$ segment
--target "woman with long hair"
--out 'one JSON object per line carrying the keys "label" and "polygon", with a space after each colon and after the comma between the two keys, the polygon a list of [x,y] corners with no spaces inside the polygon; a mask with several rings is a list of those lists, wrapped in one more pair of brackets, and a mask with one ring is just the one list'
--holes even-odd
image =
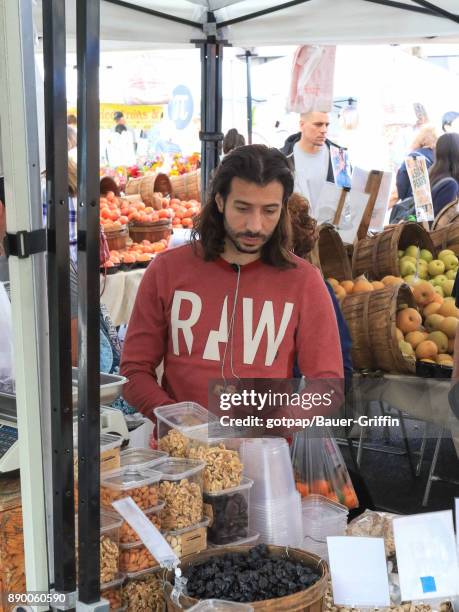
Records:
{"label": "woman with long hair", "polygon": [[[435,156],[435,148],[438,137],[435,127],[431,125],[427,124],[419,129],[411,146],[409,156],[414,157],[424,156],[426,162],[427,168],[430,168],[434,162]],[[403,200],[413,195],[411,186],[407,171],[405,162],[402,162],[396,176],[396,185],[399,199]]]}
{"label": "woman with long hair", "polygon": [[435,216],[439,213],[442,208],[451,203],[458,198],[459,190],[459,134],[451,132],[442,135],[437,142],[435,155],[436,159],[435,163],[430,169],[429,173],[433,205]]}

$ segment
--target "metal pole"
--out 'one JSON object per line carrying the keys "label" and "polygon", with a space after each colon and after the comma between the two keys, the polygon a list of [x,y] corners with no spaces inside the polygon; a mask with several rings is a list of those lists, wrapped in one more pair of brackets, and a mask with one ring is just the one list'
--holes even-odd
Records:
{"label": "metal pole", "polygon": [[58,0],[43,0],[43,40],[45,75],[45,121],[48,241],[48,277],[50,364],[51,381],[52,461],[54,516],[53,528],[54,542],[54,581],[56,592],[74,592],[76,588],[75,553],[75,518],[74,513],[72,372],[71,355],[70,306],[69,251],[69,232],[64,230],[69,227],[68,188],[66,85],[65,4]]}
{"label": "metal pole", "polygon": [[[49,591],[46,527],[42,458],[40,409],[44,409],[40,378],[40,355],[47,356],[44,346],[47,329],[43,322],[43,304],[46,312],[46,298],[44,276],[44,251],[26,257],[10,256],[9,262],[14,340],[14,363],[16,382],[16,397],[19,438],[21,486],[25,555],[26,584],[29,591]],[[35,93],[35,72],[32,6],[30,0],[9,0],[0,4],[0,112],[2,123],[2,143],[7,209],[8,233],[37,231],[42,227],[39,166],[38,128]],[[39,606],[37,610],[48,609],[48,606]]]}
{"label": "metal pole", "polygon": [[252,144],[252,103],[251,80],[251,60],[252,54],[248,49],[245,54],[246,60],[246,66],[247,88],[247,126],[248,140],[248,144]]}
{"label": "metal pole", "polygon": [[77,0],[78,135],[78,319],[79,341],[78,420],[78,461],[79,479],[78,483],[79,499],[78,505],[79,579],[79,603],[76,610],[103,609],[103,604],[95,603],[100,601],[100,403],[99,384],[100,380],[99,317],[100,302],[99,297],[99,114],[100,8],[98,0]]}

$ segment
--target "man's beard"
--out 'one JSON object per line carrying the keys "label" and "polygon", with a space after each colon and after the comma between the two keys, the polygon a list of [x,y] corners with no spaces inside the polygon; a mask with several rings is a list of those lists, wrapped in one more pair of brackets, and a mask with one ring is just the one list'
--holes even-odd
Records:
{"label": "man's beard", "polygon": [[[224,218],[224,227],[226,235],[226,238],[228,238],[237,250],[242,253],[249,254],[254,254],[260,252],[265,244],[270,240],[272,233],[268,235],[260,233],[255,233],[247,231],[243,232],[235,233],[228,224],[226,218]],[[245,237],[250,238],[260,238],[260,242],[258,245],[248,246],[242,246],[238,240]]]}

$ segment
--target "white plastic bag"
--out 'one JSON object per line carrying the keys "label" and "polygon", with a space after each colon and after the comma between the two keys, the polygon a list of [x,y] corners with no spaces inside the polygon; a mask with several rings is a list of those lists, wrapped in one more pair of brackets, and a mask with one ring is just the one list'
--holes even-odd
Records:
{"label": "white plastic bag", "polygon": [[13,340],[11,310],[11,305],[4,285],[0,281],[0,389],[6,387],[14,386],[13,357]]}

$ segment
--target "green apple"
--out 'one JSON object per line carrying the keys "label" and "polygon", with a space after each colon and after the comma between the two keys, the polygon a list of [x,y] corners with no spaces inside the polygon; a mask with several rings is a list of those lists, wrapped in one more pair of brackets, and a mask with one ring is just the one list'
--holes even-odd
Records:
{"label": "green apple", "polygon": [[444,281],[441,286],[446,297],[451,297],[454,284],[454,280],[450,279]]}
{"label": "green apple", "polygon": [[443,260],[444,257],[447,256],[451,256],[451,255],[455,256],[455,252],[449,249],[443,249],[438,255],[438,259]]}
{"label": "green apple", "polygon": [[451,280],[455,280],[457,273],[457,269],[450,269],[452,270],[448,270],[445,275],[446,275],[447,278]]}
{"label": "green apple", "polygon": [[445,264],[445,268],[448,272],[448,270],[457,269],[457,268],[459,264],[459,259],[454,255],[444,255],[444,256],[441,261]]}
{"label": "green apple", "polygon": [[400,339],[399,344],[399,348],[403,355],[406,356],[411,356],[414,354],[414,350],[411,344],[410,343]]}
{"label": "green apple", "polygon": [[436,276],[430,280],[430,283],[434,286],[441,286],[444,281],[447,280],[448,280],[446,276],[441,274],[437,276]]}
{"label": "green apple", "polygon": [[438,353],[446,353],[448,348],[448,337],[443,332],[439,331],[434,331],[429,334],[427,340],[430,340],[436,344],[438,348]]}
{"label": "green apple", "polygon": [[431,252],[429,250],[425,249],[421,249],[420,254],[420,256],[421,260],[425,261],[428,263],[433,260],[433,256]]}
{"label": "green apple", "polygon": [[397,254],[398,258],[400,258],[404,256],[404,251],[402,250],[398,250]]}
{"label": "green apple", "polygon": [[444,297],[444,293],[443,289],[440,285],[436,285],[435,287],[434,285],[434,291],[440,295],[442,297]]}
{"label": "green apple", "polygon": [[431,277],[435,277],[444,273],[445,269],[445,265],[442,260],[435,259],[437,260],[432,260],[428,265],[428,270]]}
{"label": "green apple", "polygon": [[425,267],[420,267],[418,270],[418,274],[419,278],[423,280],[427,280],[429,277],[427,266],[424,268]]}
{"label": "green apple", "polygon": [[410,256],[416,258],[417,258],[419,250],[419,247],[415,245],[411,245],[405,250],[404,255],[406,256]]}
{"label": "green apple", "polygon": [[417,280],[415,275],[414,274],[410,274],[410,275],[404,277],[404,282],[410,286],[414,285],[414,284],[416,281]]}
{"label": "green apple", "polygon": [[403,278],[410,275],[414,275],[416,272],[416,266],[414,262],[400,260],[400,265],[399,263],[400,270],[400,274]]}
{"label": "green apple", "polygon": [[405,255],[404,256],[400,258],[399,263],[406,262],[410,262],[414,264],[416,264],[416,258],[411,256]]}

